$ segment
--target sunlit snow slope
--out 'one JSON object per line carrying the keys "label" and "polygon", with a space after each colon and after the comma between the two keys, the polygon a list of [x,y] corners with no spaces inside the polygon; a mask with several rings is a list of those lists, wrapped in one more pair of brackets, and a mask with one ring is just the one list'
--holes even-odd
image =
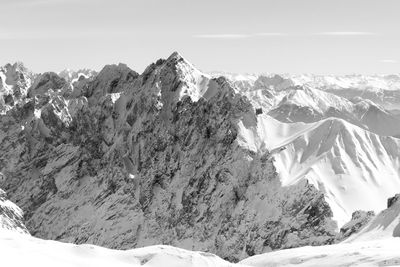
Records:
{"label": "sunlit snow slope", "polygon": [[273,252],[259,255],[251,257],[240,262],[241,263],[249,266],[260,267],[283,266],[313,266],[317,267],[328,266],[400,266],[400,255],[399,251],[400,243],[400,238],[392,238],[383,240],[362,242],[347,244],[342,243],[334,245],[311,247],[310,246]]}
{"label": "sunlit snow slope", "polygon": [[69,267],[94,267],[125,266],[134,267],[138,266],[165,267],[228,267],[233,265],[210,253],[198,252],[193,252],[168,246],[154,246],[124,251],[120,250],[113,250],[91,245],[77,245],[46,240],[35,238],[28,235],[23,235],[12,231],[0,230],[0,244],[1,266],[14,266]]}
{"label": "sunlit snow slope", "polygon": [[276,167],[284,186],[291,185],[303,179],[307,180],[325,193],[325,197],[333,212],[334,218],[340,226],[350,220],[352,212],[356,210],[373,210],[378,212],[386,208],[386,199],[396,193],[400,187],[399,171],[400,167],[400,141],[394,138],[379,136],[351,124],[343,120],[332,118],[319,121],[315,123],[283,123],[261,113],[258,117],[257,129],[240,126],[239,144],[253,150],[261,150],[266,148],[273,152]]}

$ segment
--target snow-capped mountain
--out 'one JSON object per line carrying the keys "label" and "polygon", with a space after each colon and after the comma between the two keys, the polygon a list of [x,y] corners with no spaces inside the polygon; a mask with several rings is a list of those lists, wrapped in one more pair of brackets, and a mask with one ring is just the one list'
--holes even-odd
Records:
{"label": "snow-capped mountain", "polygon": [[330,118],[313,123],[281,123],[264,114],[258,116],[258,126],[250,131],[243,129],[240,140],[251,149],[255,151],[265,146],[273,155],[274,163],[283,185],[292,185],[303,179],[305,179],[323,192],[333,212],[333,218],[341,225],[350,220],[352,212],[358,210],[373,210],[377,212],[385,208],[387,198],[396,193],[400,187],[400,141],[396,138],[380,136],[360,128],[341,119]]}
{"label": "snow-capped mountain", "polygon": [[67,82],[72,84],[77,81],[84,78],[89,79],[97,75],[98,74],[95,70],[87,69],[74,70],[68,69],[66,69],[62,71],[57,74],[62,78],[64,78]]}
{"label": "snow-capped mountain", "polygon": [[[89,243],[115,249],[127,249],[163,244],[194,250],[210,252],[232,262],[270,251],[309,245],[323,245],[335,243],[346,237],[338,233],[340,227],[351,228],[346,222],[360,218],[354,211],[362,210],[379,212],[384,209],[387,197],[397,193],[400,187],[400,140],[388,135],[398,135],[397,114],[389,112],[371,100],[360,98],[350,100],[312,87],[308,84],[299,85],[291,78],[276,75],[257,77],[249,75],[224,77],[203,73],[176,52],[166,59],[156,60],[140,75],[124,64],[107,65],[98,73],[88,72],[82,75],[67,71],[60,74],[49,72],[34,76],[23,88],[25,93],[13,97],[15,104],[9,104],[0,117],[0,171],[3,175],[0,185],[25,214],[23,220],[30,233],[36,237],[80,244]],[[184,262],[192,257],[207,257],[201,253],[182,252]],[[28,251],[38,240],[22,241]],[[11,92],[12,84],[7,81],[1,92]],[[226,263],[213,255],[212,261]]]}
{"label": "snow-capped mountain", "polygon": [[10,198],[24,210],[26,226],[33,236],[77,243],[91,243],[108,247],[125,249],[163,243],[184,248],[212,252],[225,259],[236,261],[261,252],[304,245],[333,243],[337,226],[331,218],[332,213],[322,193],[305,181],[283,188],[268,150],[252,151],[240,145],[238,134],[241,126],[250,127],[258,123],[254,108],[245,96],[235,93],[237,89],[225,78],[212,78],[202,73],[177,53],[153,63],[140,75],[121,64],[107,66],[75,94],[64,94],[64,84],[55,81],[64,80],[53,75],[34,86],[24,103],[0,118],[2,127],[0,145],[3,151],[1,170],[6,177],[0,186],[9,193]]}
{"label": "snow-capped mountain", "polygon": [[[307,74],[303,75],[277,74],[249,75],[229,74],[227,77],[244,91],[251,91],[260,86],[254,85],[265,83],[262,88],[277,91],[286,90],[295,86],[299,86],[309,88],[316,89],[330,93],[343,97],[349,100],[360,97],[371,101],[377,105],[383,106],[387,110],[391,110],[396,111],[400,109],[400,75],[349,75],[319,75]],[[218,73],[215,72],[212,74],[217,77]],[[240,79],[235,79],[235,77],[240,77]]]}
{"label": "snow-capped mountain", "polygon": [[361,91],[368,90],[372,91],[375,90],[388,90],[390,91],[399,90],[400,86],[400,75],[361,75],[357,74],[349,75],[322,75],[305,74],[301,75],[288,75],[292,79],[295,84],[304,85],[308,85],[320,89],[327,89],[336,90],[349,89],[353,88]]}
{"label": "snow-capped mountain", "polygon": [[363,128],[380,135],[391,136],[400,136],[400,118],[384,109],[371,101],[363,99],[359,97],[350,101],[342,97],[316,89],[306,87],[296,86],[285,91],[285,95],[279,103],[272,107],[268,114],[273,117],[283,122],[314,122],[331,117],[341,118]]}
{"label": "snow-capped mountain", "polygon": [[303,85],[307,85],[313,88],[333,93],[340,96],[350,99],[357,97],[361,97],[370,100],[379,105],[383,106],[389,110],[396,110],[400,108],[400,75],[391,75],[347,75],[341,76],[303,75],[291,76],[291,78],[295,84]]}

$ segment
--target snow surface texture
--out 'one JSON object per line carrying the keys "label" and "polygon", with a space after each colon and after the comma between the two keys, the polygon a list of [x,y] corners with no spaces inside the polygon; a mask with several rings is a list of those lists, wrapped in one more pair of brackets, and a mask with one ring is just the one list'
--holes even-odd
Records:
{"label": "snow surface texture", "polygon": [[56,266],[63,267],[108,267],[112,266],[121,267],[140,267],[138,266],[149,267],[230,267],[235,265],[221,259],[213,254],[201,252],[193,252],[168,246],[156,246],[124,251],[113,250],[91,245],[77,245],[53,241],[43,240],[9,231],[0,230],[0,241],[1,261],[4,266],[31,266],[52,267]]}
{"label": "snow surface texture", "polygon": [[256,267],[291,266],[312,266],[316,267],[323,266],[400,266],[400,252],[399,254],[400,239],[395,238],[383,240],[362,242],[347,244],[342,243],[333,245],[326,246],[310,247],[310,246],[293,249],[284,250],[255,256],[244,260],[240,262],[241,264]]}

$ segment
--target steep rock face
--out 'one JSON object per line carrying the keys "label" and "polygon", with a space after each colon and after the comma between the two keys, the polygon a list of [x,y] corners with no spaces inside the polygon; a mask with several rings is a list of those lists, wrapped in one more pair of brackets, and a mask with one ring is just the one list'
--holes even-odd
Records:
{"label": "steep rock face", "polygon": [[107,77],[115,77],[114,72],[100,74],[94,79],[85,96],[67,99],[50,91],[32,99],[1,117],[2,134],[0,144],[5,153],[0,156],[0,166],[5,178],[0,184],[26,213],[26,223],[32,234],[40,237],[78,243],[91,243],[114,248],[130,248],[163,243],[190,249],[208,251],[233,261],[265,251],[302,245],[316,245],[334,242],[336,224],[331,219],[332,213],[322,194],[305,181],[286,187],[282,187],[268,150],[255,152],[241,146],[238,140],[238,124],[250,128],[258,123],[254,109],[246,98],[235,93],[230,83],[224,78],[211,79],[201,73],[175,52],[166,60],[160,60],[149,66],[141,76],[120,75],[114,88]]}
{"label": "steep rock face", "polygon": [[[23,213],[21,209],[13,203],[7,199],[6,193],[2,190],[0,188],[0,231],[3,230],[8,230],[15,231],[20,233],[29,234],[29,233],[25,226],[23,222]],[[2,175],[0,173],[1,177],[2,179]]]}

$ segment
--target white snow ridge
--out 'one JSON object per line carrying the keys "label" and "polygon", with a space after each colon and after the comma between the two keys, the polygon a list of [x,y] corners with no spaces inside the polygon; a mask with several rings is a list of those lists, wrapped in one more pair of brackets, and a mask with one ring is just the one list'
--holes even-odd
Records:
{"label": "white snow ridge", "polygon": [[175,51],[165,59],[160,59],[148,66],[141,75],[124,64],[107,65],[99,72],[87,69],[35,74],[19,63],[0,66],[0,215],[0,266],[149,266],[153,267],[258,266],[400,266],[400,111],[400,78],[396,75],[347,75],[343,76],[303,75],[204,73]]}

